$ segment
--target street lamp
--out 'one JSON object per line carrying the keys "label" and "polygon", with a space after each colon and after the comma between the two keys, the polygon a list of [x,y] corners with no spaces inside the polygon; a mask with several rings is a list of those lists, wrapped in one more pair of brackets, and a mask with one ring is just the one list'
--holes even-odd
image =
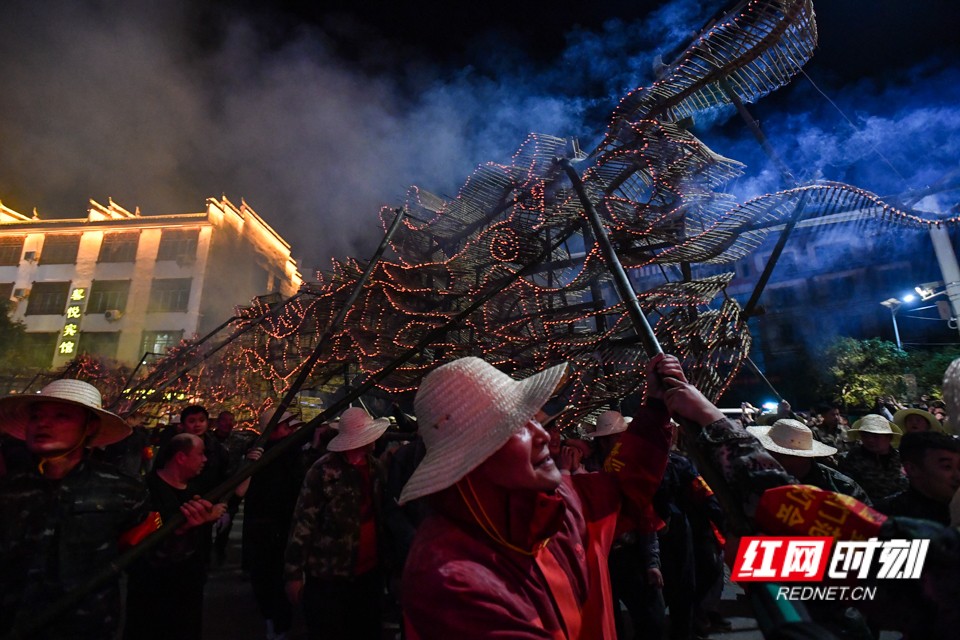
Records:
{"label": "street lamp", "polygon": [[937,296],[947,294],[947,290],[936,291],[945,284],[942,281],[924,283],[915,287],[914,289],[920,297],[921,301],[927,301]]}
{"label": "street lamp", "polygon": [[912,301],[916,297],[909,293],[901,299],[895,298],[890,298],[880,303],[883,306],[890,309],[893,326],[896,345],[898,350],[902,350],[902,346],[897,324],[896,315],[903,303]]}
{"label": "street lamp", "polygon": [[901,340],[900,339],[896,317],[896,313],[902,305],[902,302],[896,298],[890,298],[880,303],[880,304],[887,308],[891,311],[891,315],[896,345],[898,350],[902,350]]}

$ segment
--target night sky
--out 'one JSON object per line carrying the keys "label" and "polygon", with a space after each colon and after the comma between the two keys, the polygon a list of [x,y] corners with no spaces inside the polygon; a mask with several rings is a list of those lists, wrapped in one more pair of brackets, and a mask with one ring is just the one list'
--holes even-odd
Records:
{"label": "night sky", "polygon": [[[2,203],[27,214],[36,206],[43,218],[85,216],[88,198],[139,208],[146,214],[200,211],[207,196],[244,199],[287,239],[307,267],[326,265],[330,256],[369,255],[382,234],[376,215],[380,206],[401,204],[410,185],[451,196],[478,163],[507,160],[529,131],[579,138],[586,149],[596,142],[615,103],[626,91],[651,83],[653,56],[669,56],[726,3],[688,0],[669,2],[442,2],[334,1],[318,3],[279,1],[84,2],[7,0],[0,5],[0,193]],[[960,154],[960,23],[957,3],[946,0],[893,1],[823,0],[816,4],[821,48],[804,70],[840,112],[803,76],[751,109],[798,177],[844,180],[886,196],[925,186],[956,168]],[[696,134],[720,153],[748,163],[747,175],[729,188],[742,199],[778,187],[776,177],[741,123],[725,110],[698,120]],[[944,210],[955,206],[956,192],[941,203]]]}

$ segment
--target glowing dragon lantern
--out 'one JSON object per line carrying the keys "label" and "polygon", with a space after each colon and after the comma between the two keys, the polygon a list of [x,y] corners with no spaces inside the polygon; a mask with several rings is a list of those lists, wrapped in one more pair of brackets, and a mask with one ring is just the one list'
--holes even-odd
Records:
{"label": "glowing dragon lantern", "polygon": [[[812,185],[763,197],[741,205],[719,189],[743,170],[741,164],[715,154],[682,126],[679,119],[728,102],[751,102],[787,83],[813,53],[817,33],[810,1],[760,0],[742,3],[710,24],[652,86],[631,92],[616,108],[605,138],[588,157],[574,141],[532,134],[507,164],[483,164],[467,180],[455,198],[445,199],[415,187],[408,192],[402,225],[389,241],[397,261],[380,261],[312,371],[313,385],[346,374],[375,375],[433,332],[439,336],[377,384],[390,392],[414,389],[425,372],[444,361],[471,353],[524,375],[564,359],[573,363],[567,394],[580,410],[566,415],[569,421],[640,389],[643,354],[632,341],[624,309],[610,296],[608,272],[583,222],[581,205],[555,160],[564,156],[588,167],[582,172],[585,189],[601,214],[626,269],[638,272],[663,271],[663,283],[636,293],[646,313],[656,317],[655,331],[664,349],[685,358],[693,382],[716,398],[731,380],[749,349],[749,335],[736,302],[719,299],[731,277],[729,265],[753,251],[764,239],[769,225],[784,221],[799,200],[825,211],[866,204],[902,216],[865,192],[839,184]],[[235,364],[268,379],[277,391],[284,391],[361,277],[363,264],[349,260],[337,263],[321,280],[269,313],[255,304],[235,324],[255,327],[242,337],[243,350],[229,350]],[[717,265],[712,274],[693,278],[692,265]],[[386,230],[397,212],[384,208],[380,218]],[[173,376],[173,365],[160,365],[160,378]],[[453,324],[463,310],[481,301],[477,309]],[[666,277],[672,270],[681,273],[680,279]]]}

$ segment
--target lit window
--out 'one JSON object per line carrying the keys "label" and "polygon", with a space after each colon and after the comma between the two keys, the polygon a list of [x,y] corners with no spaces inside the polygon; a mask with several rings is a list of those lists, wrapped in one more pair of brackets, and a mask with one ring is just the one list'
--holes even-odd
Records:
{"label": "lit window", "polygon": [[187,310],[189,299],[192,279],[187,278],[183,279],[153,279],[148,306],[148,312],[182,312]]}
{"label": "lit window", "polygon": [[14,266],[19,265],[25,238],[21,237],[6,237],[0,238],[0,266]]}
{"label": "lit window", "polygon": [[90,291],[87,312],[100,313],[110,310],[124,311],[126,307],[130,284],[130,280],[94,280]]}
{"label": "lit window", "polygon": [[40,264],[72,264],[76,262],[80,241],[80,234],[72,235],[49,235],[45,237],[41,251],[40,260]]}
{"label": "lit window", "polygon": [[126,232],[124,233],[109,233],[105,234],[102,242],[98,262],[135,262],[139,238],[139,232]]}
{"label": "lit window", "polygon": [[145,331],[143,335],[142,348],[142,353],[153,353],[160,354],[164,353],[170,348],[177,345],[182,340],[183,331]]}
{"label": "lit window", "polygon": [[197,249],[199,233],[199,229],[186,230],[166,229],[162,231],[160,244],[158,250],[157,260],[173,260],[182,261],[195,259]]}
{"label": "lit window", "polygon": [[65,313],[69,292],[70,282],[36,282],[31,285],[27,308],[25,312],[26,315],[61,315]]}

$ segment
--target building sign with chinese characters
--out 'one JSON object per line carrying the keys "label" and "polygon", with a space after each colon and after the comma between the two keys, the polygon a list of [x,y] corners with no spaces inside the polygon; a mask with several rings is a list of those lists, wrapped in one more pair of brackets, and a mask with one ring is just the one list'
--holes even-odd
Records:
{"label": "building sign with chinese characters", "polygon": [[79,343],[79,328],[86,302],[86,288],[78,287],[71,290],[65,315],[65,322],[59,337],[55,356],[72,359],[78,353]]}

